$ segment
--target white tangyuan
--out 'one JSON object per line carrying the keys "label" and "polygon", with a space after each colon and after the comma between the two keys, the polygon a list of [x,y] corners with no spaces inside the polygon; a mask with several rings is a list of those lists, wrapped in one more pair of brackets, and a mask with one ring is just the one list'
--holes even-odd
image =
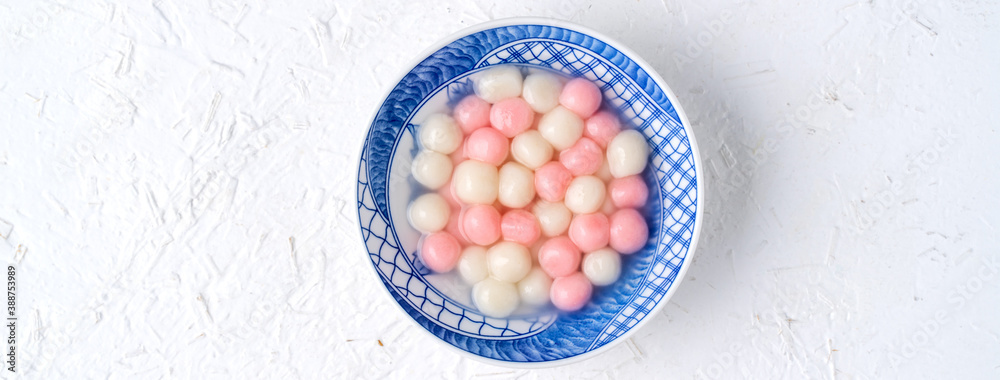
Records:
{"label": "white tangyuan", "polygon": [[514,162],[508,162],[501,167],[498,174],[499,182],[498,196],[497,198],[501,205],[513,208],[521,208],[526,206],[535,198],[534,175],[533,171],[518,163]]}
{"label": "white tangyuan", "polygon": [[645,138],[640,132],[633,130],[625,130],[616,135],[608,145],[607,150],[607,157],[611,174],[616,178],[620,178],[641,173],[645,168],[650,150],[649,146]]}
{"label": "white tangyuan", "polygon": [[528,249],[524,246],[513,242],[504,241],[496,244],[487,250],[487,260],[489,272],[492,277],[502,281],[513,283],[519,281],[528,273],[532,266],[531,256]]}
{"label": "white tangyuan", "polygon": [[564,150],[574,145],[578,139],[582,136],[584,127],[584,122],[577,114],[562,106],[558,106],[542,116],[538,124],[538,130],[545,139],[557,150]]}
{"label": "white tangyuan", "polygon": [[521,95],[523,79],[519,68],[510,65],[494,66],[484,71],[475,82],[475,91],[478,96],[489,103],[495,103],[501,100]]}
{"label": "white tangyuan", "polygon": [[417,230],[424,233],[430,233],[439,231],[446,226],[450,216],[450,207],[445,199],[437,193],[427,193],[419,197],[410,204],[408,210],[408,218],[411,225]]}
{"label": "white tangyuan", "polygon": [[499,188],[498,181],[498,172],[495,166],[482,162],[474,160],[467,160],[460,163],[455,169],[452,183],[456,197],[463,202],[471,204],[491,204],[496,200]]}
{"label": "white tangyuan", "polygon": [[466,283],[471,284],[478,283],[489,276],[486,258],[487,249],[480,246],[469,246],[462,251],[457,267],[460,275]]}
{"label": "white tangyuan", "polygon": [[609,285],[617,280],[621,272],[621,261],[620,254],[609,248],[603,248],[586,254],[583,259],[582,266],[582,272],[594,285],[599,286]]}
{"label": "white tangyuan", "polygon": [[559,97],[562,90],[562,85],[561,80],[558,76],[548,73],[541,72],[529,75],[524,79],[523,84],[522,96],[535,112],[542,113],[549,112],[559,104]]}
{"label": "white tangyuan", "polygon": [[524,303],[537,306],[547,304],[550,300],[549,296],[552,279],[539,267],[535,267],[520,281],[518,282],[517,286],[520,298]]}
{"label": "white tangyuan", "polygon": [[553,149],[549,142],[545,139],[539,131],[535,130],[528,130],[514,137],[511,143],[511,154],[516,161],[531,169],[536,169],[540,167],[551,160],[553,155]]}
{"label": "white tangyuan", "polygon": [[432,190],[437,189],[447,183],[451,176],[453,168],[451,158],[440,153],[428,150],[423,150],[413,160],[411,168],[411,172],[415,180],[422,185]]}
{"label": "white tangyuan", "polygon": [[606,193],[605,183],[595,176],[581,176],[573,179],[567,189],[564,201],[567,208],[574,213],[579,214],[587,214],[595,212],[599,210],[603,204]]}
{"label": "white tangyuan", "polygon": [[567,230],[572,218],[572,213],[562,202],[549,202],[542,200],[538,200],[533,206],[532,211],[539,223],[540,228],[543,235],[549,237],[557,236],[563,233]]}
{"label": "white tangyuan", "polygon": [[426,119],[419,127],[418,137],[423,148],[438,152],[444,154],[450,154],[456,150],[461,144],[463,136],[462,131],[452,117],[444,114],[433,114]]}
{"label": "white tangyuan", "polygon": [[518,291],[516,286],[511,283],[505,282],[492,278],[486,278],[473,286],[473,301],[480,312],[487,316],[498,318],[502,318],[508,316],[517,308],[519,301]]}

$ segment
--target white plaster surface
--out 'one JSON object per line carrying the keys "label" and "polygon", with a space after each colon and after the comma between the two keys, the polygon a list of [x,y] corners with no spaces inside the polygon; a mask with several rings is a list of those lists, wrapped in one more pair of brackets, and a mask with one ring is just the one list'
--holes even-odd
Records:
{"label": "white plaster surface", "polygon": [[[1000,110],[1000,6],[996,2],[907,0],[746,2],[653,0],[610,2],[564,0],[492,4],[481,1],[30,1],[0,0],[0,248],[4,264],[17,266],[17,373],[1,371],[0,378],[516,378],[808,378],[837,379],[928,378],[1000,379],[1000,166],[997,153]],[[618,39],[649,60],[679,96],[699,139],[708,184],[706,222],[693,265],[675,296],[655,319],[623,344],[592,360],[557,369],[517,370],[490,366],[453,354],[419,331],[392,305],[370,272],[354,220],[355,158],[375,104],[412,58],[433,42],[464,27],[495,18],[531,15],[572,20]]]}

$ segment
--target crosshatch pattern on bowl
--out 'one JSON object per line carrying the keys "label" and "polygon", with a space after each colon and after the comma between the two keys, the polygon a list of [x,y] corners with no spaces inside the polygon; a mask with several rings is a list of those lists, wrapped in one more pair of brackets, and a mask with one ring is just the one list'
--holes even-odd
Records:
{"label": "crosshatch pattern on bowl", "polygon": [[[434,52],[410,71],[395,87],[378,110],[363,148],[359,168],[358,207],[362,233],[370,258],[384,285],[397,303],[424,329],[457,348],[485,358],[509,362],[539,362],[569,358],[595,350],[613,341],[647,317],[673,285],[692,244],[698,200],[695,162],[688,137],[667,95],[642,68],[615,48],[586,34],[558,27],[537,25],[512,25],[479,31],[463,37]],[[411,256],[401,250],[388,210],[387,181],[396,142],[410,117],[424,98],[446,86],[454,78],[470,70],[503,63],[514,63],[555,69],[572,76],[581,76],[594,81],[600,86],[608,104],[615,108],[650,140],[653,149],[649,167],[644,174],[647,183],[654,184],[646,217],[655,240],[633,256],[627,272],[612,286],[599,288],[590,304],[578,312],[561,314],[554,320],[489,318],[452,302],[428,285],[422,275],[414,270]]]}

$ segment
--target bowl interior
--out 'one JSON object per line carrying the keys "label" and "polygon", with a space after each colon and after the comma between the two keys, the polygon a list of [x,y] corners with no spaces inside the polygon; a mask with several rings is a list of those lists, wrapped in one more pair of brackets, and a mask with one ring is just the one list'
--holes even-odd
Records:
{"label": "bowl interior", "polygon": [[[390,92],[377,111],[362,149],[358,181],[358,205],[362,236],[377,275],[397,304],[422,328],[462,352],[499,364],[554,365],[595,354],[629,333],[662,306],[687,265],[700,223],[699,209],[698,158],[684,118],[675,107],[668,90],[636,60],[594,33],[548,21],[533,23],[483,26],[449,39],[409,71]],[[410,177],[410,165],[415,154],[415,126],[432,113],[445,111],[472,91],[472,83],[483,69],[495,64],[517,64],[526,72],[549,69],[573,77],[584,77],[598,84],[605,96],[604,106],[618,111],[626,125],[643,133],[652,147],[650,163],[643,175],[650,188],[650,200],[643,212],[650,228],[650,240],[642,251],[624,257],[621,279],[609,286],[596,288],[592,301],[579,312],[561,313],[549,309],[540,313],[523,310],[506,319],[483,317],[471,304],[469,288],[454,274],[431,274],[416,257],[419,233],[407,224],[406,206],[423,191]]]}

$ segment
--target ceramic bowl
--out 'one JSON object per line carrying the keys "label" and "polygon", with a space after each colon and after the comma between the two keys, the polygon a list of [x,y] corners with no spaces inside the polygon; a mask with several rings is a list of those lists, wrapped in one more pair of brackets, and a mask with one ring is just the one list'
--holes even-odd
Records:
{"label": "ceramic bowl", "polygon": [[[566,22],[545,19],[517,18],[484,23],[461,31],[442,40],[422,54],[380,102],[365,137],[358,168],[357,202],[360,230],[370,263],[380,285],[419,329],[430,334],[455,351],[494,364],[516,367],[546,367],[566,364],[594,356],[619,343],[659,314],[689,267],[702,224],[703,194],[702,168],[691,127],[674,94],[646,62],[624,46],[592,30]],[[621,278],[612,285],[596,288],[592,300],[581,310],[569,313],[546,309],[539,312],[516,313],[508,318],[490,318],[479,313],[471,302],[469,288],[454,273],[433,274],[417,258],[418,233],[407,223],[406,210],[408,203],[424,190],[410,178],[410,166],[415,153],[415,127],[431,113],[445,111],[472,90],[472,82],[478,72],[497,64],[520,64],[522,71],[549,70],[597,82],[605,97],[605,107],[617,109],[625,122],[645,135],[653,151],[643,176],[650,187],[650,199],[644,212],[650,230],[649,239],[642,251],[624,257]]]}

